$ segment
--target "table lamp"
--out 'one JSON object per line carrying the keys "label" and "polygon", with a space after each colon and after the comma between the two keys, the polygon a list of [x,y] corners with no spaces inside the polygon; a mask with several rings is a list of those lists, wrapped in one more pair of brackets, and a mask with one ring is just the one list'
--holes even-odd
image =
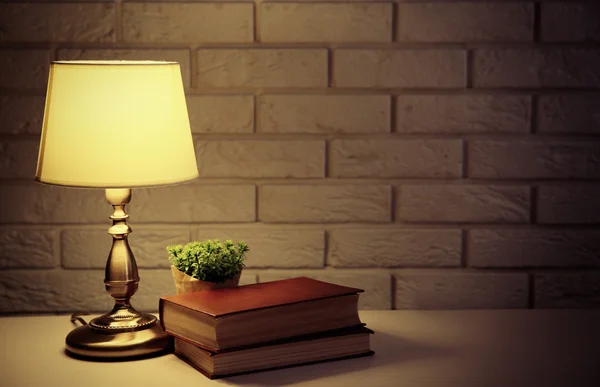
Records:
{"label": "table lamp", "polygon": [[147,187],[185,182],[197,178],[198,173],[179,64],[175,62],[135,61],[56,61],[51,64],[36,174],[36,180],[42,183],[71,187],[104,188],[108,202],[113,206],[112,225],[108,232],[113,238],[105,269],[105,288],[116,303],[111,311],[71,331],[66,338],[66,348],[70,353],[84,357],[101,358],[123,358],[156,354],[168,348],[169,341],[155,316],[138,312],[130,303],[130,299],[137,291],[139,280],[137,265],[127,239],[132,230],[127,224],[126,204],[131,200],[131,187]]}

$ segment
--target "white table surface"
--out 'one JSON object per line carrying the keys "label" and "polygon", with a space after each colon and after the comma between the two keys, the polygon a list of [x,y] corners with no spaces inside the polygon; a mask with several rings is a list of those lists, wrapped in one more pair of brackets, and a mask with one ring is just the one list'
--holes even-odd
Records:
{"label": "white table surface", "polygon": [[377,354],[368,357],[245,375],[215,380],[210,380],[171,354],[151,359],[123,362],[89,362],[70,358],[64,352],[64,338],[72,327],[68,316],[0,317],[0,387],[23,386],[79,386],[83,387],[102,386],[173,386],[177,387],[228,386],[311,386],[344,387],[359,386],[374,387],[467,386],[600,387],[600,311],[505,310],[501,311],[361,311],[361,320],[377,333],[371,336],[371,347]]}

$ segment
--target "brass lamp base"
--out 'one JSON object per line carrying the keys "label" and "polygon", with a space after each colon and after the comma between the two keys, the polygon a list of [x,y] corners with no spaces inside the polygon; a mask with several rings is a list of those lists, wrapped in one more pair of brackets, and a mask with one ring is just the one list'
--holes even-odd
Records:
{"label": "brass lamp base", "polygon": [[92,320],[88,324],[80,318],[73,316],[72,321],[78,320],[85,325],[75,329],[69,333],[66,339],[66,349],[70,353],[83,358],[112,359],[116,360],[125,358],[150,356],[154,354],[165,353],[172,348],[172,341],[161,328],[156,317],[152,315],[138,312],[130,303],[130,299],[138,289],[139,277],[136,261],[129,246],[127,238],[131,230],[126,221],[129,216],[125,212],[125,205],[131,200],[131,189],[106,189],[106,198],[115,210],[110,217],[114,225],[108,231],[114,240],[106,264],[104,281],[107,292],[113,297],[115,304],[110,312]]}
{"label": "brass lamp base", "polygon": [[155,321],[139,328],[125,329],[100,329],[93,326],[93,320],[88,324],[74,329],[66,336],[66,350],[75,355],[86,358],[109,359],[119,359],[145,357],[168,352],[172,347],[172,340],[163,330],[154,316],[145,314],[141,316]]}

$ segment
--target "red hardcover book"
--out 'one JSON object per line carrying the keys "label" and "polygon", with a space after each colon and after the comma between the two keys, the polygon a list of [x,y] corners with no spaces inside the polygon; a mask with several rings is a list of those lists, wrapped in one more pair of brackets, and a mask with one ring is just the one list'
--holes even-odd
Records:
{"label": "red hardcover book", "polygon": [[161,325],[167,333],[185,340],[212,352],[218,352],[225,349],[330,330],[361,324],[358,314],[358,294],[364,290],[334,284],[303,277],[241,286],[236,288],[212,290],[162,297],[159,304]]}
{"label": "red hardcover book", "polygon": [[358,326],[279,340],[266,344],[252,345],[234,349],[226,350],[216,353],[205,350],[183,339],[175,338],[174,343],[175,348],[174,353],[183,360],[211,379],[242,374],[345,359],[371,355],[375,353],[370,350],[370,335],[374,332],[362,326]]}

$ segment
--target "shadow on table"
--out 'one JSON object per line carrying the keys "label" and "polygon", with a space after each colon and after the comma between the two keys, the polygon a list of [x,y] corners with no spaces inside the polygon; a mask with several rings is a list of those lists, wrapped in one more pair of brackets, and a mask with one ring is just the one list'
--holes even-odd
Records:
{"label": "shadow on table", "polygon": [[70,352],[65,349],[62,349],[62,354],[67,357],[74,359],[88,362],[107,363],[115,363],[130,362],[141,361],[154,358],[160,357],[172,353],[172,349],[169,348],[165,350],[160,352],[144,355],[134,356],[123,358],[108,358],[90,357],[78,355]]}
{"label": "shadow on table", "polygon": [[371,338],[371,349],[376,353],[372,356],[314,364],[296,367],[228,377],[220,380],[229,384],[236,385],[281,386],[312,380],[331,377],[342,374],[358,372],[383,366],[393,363],[398,365],[418,359],[427,358],[444,357],[452,354],[453,350],[449,348],[435,347],[429,344],[420,343],[384,333],[376,333]]}

